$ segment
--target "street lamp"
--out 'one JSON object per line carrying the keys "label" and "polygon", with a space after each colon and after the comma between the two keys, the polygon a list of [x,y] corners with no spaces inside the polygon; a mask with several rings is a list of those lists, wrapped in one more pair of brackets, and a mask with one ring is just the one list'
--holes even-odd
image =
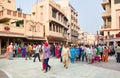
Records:
{"label": "street lamp", "polygon": [[33,32],[35,32],[35,25],[31,25],[32,35],[32,42],[33,40]]}

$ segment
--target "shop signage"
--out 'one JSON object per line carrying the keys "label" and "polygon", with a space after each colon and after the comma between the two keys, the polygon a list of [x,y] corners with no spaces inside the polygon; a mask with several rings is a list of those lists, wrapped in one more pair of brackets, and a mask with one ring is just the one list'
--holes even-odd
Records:
{"label": "shop signage", "polygon": [[120,32],[116,34],[117,39],[119,37],[120,37]]}
{"label": "shop signage", "polygon": [[8,31],[9,29],[10,31],[10,27],[6,26],[3,28]]}

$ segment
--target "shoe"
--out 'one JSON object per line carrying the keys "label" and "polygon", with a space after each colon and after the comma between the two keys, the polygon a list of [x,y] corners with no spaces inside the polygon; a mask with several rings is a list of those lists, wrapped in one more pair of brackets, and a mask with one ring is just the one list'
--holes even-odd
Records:
{"label": "shoe", "polygon": [[44,73],[47,73],[47,71],[44,71]]}
{"label": "shoe", "polygon": [[51,65],[49,68],[49,72],[51,69]]}
{"label": "shoe", "polygon": [[68,69],[68,67],[65,68]]}

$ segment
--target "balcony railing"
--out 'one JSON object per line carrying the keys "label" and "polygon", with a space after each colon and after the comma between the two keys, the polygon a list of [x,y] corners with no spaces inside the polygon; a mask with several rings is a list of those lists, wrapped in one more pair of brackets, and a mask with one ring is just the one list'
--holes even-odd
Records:
{"label": "balcony railing", "polygon": [[104,29],[111,28],[110,24],[109,26],[102,26],[101,29]]}
{"label": "balcony railing", "polygon": [[102,13],[102,17],[106,17],[111,16],[111,11],[106,11]]}
{"label": "balcony railing", "polygon": [[109,2],[109,0],[102,0],[102,2]]}
{"label": "balcony railing", "polygon": [[5,18],[24,18],[25,19],[26,18],[26,14],[21,13],[21,12],[9,10],[7,9],[0,11],[0,19]]}
{"label": "balcony railing", "polygon": [[110,3],[109,0],[102,0],[101,5],[102,3],[103,8],[105,8],[105,5]]}

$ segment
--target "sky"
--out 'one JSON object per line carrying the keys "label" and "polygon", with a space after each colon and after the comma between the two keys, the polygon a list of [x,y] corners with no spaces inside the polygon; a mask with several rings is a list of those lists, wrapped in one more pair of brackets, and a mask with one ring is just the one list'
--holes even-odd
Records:
{"label": "sky", "polygon": [[[101,15],[103,11],[103,9],[101,5],[101,1],[103,0],[69,0],[71,5],[75,8],[78,13],[78,23],[83,32],[89,32],[87,33],[97,34],[97,31],[99,31],[101,26],[103,26],[103,21]],[[23,13],[31,14],[29,13],[31,13],[31,9],[33,4],[36,3],[37,0],[16,0],[16,6],[17,8],[21,8]]]}

